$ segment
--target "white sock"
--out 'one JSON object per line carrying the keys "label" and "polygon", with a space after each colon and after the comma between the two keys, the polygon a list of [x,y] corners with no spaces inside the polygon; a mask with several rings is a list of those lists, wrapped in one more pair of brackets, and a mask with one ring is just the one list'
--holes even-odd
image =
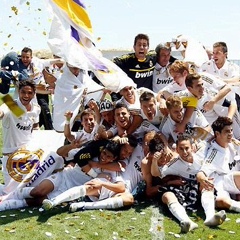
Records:
{"label": "white sock", "polygon": [[26,198],[32,198],[32,195],[31,197],[30,193],[34,187],[26,187],[22,188],[18,188],[11,192],[7,195],[2,198],[4,200],[15,199],[22,200]]}
{"label": "white sock", "polygon": [[185,208],[178,202],[173,202],[169,204],[168,207],[171,212],[180,222],[183,221],[187,221],[192,222],[192,221],[187,214]]}
{"label": "white sock", "polygon": [[240,213],[240,202],[233,200],[231,200],[231,205],[229,209],[230,210]]}
{"label": "white sock", "polygon": [[201,196],[201,203],[205,213],[206,218],[205,221],[207,221],[213,217],[215,213],[215,201],[214,192],[212,191],[203,190]]}
{"label": "white sock", "polygon": [[83,184],[83,186],[78,186],[71,188],[57,196],[56,198],[52,199],[54,206],[56,206],[61,203],[71,201],[77,199],[86,195],[86,188]]}
{"label": "white sock", "polygon": [[21,208],[28,206],[25,200],[9,199],[11,200],[6,200],[0,203],[0,211],[2,211]]}
{"label": "white sock", "polygon": [[120,197],[112,197],[114,198],[110,198],[94,202],[85,202],[84,209],[117,209],[123,207],[123,199]]}

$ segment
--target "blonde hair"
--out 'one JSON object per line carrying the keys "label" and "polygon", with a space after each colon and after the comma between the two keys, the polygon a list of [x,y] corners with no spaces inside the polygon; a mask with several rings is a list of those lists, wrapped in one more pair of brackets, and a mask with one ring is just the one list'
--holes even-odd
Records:
{"label": "blonde hair", "polygon": [[170,74],[173,73],[179,73],[183,74],[184,71],[187,71],[188,73],[189,69],[189,64],[186,62],[184,62],[180,60],[175,60],[171,65],[169,69]]}
{"label": "blonde hair", "polygon": [[182,106],[182,102],[180,98],[180,97],[173,95],[169,96],[166,100],[166,103],[167,109],[172,109],[174,107],[180,107]]}

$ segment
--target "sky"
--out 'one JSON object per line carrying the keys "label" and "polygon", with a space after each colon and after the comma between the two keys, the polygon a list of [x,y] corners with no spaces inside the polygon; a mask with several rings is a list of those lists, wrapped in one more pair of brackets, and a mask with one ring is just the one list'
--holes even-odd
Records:
{"label": "sky", "polygon": [[[91,20],[95,42],[96,46],[101,50],[112,49],[125,49],[132,50],[134,38],[138,33],[147,33],[150,39],[150,49],[154,49],[158,43],[169,41],[181,34],[187,35],[201,42],[207,47],[211,47],[214,42],[221,41],[225,41],[228,46],[228,55],[229,59],[240,59],[240,0],[234,0],[223,1],[217,0],[206,0],[194,1],[186,0],[182,1],[176,0],[167,1],[155,0],[82,0],[85,4]],[[42,49],[48,49],[47,41],[52,17],[45,0],[0,0],[1,13],[0,18],[0,57],[10,51],[15,51],[19,52],[23,47],[28,46],[35,50]]]}

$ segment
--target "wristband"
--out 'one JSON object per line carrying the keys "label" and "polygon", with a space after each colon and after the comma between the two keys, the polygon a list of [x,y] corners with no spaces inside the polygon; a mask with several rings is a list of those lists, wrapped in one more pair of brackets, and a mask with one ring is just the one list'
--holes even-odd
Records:
{"label": "wristband", "polygon": [[90,172],[87,172],[87,175],[91,176],[92,178],[96,178],[98,175],[96,171],[95,172],[92,168],[88,171]]}
{"label": "wristband", "polygon": [[70,120],[65,120],[65,125],[69,125],[70,124]]}

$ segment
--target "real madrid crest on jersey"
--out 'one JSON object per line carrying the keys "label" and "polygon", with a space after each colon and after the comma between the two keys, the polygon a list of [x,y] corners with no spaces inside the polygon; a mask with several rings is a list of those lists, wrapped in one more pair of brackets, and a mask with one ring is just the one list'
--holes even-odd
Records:
{"label": "real madrid crest on jersey", "polygon": [[33,171],[40,165],[40,160],[43,154],[43,150],[39,149],[38,151],[32,152],[28,150],[18,150],[14,152],[14,153],[10,155],[7,161],[6,167],[9,174],[16,182],[20,182],[24,181],[25,182],[29,182],[32,176]]}
{"label": "real madrid crest on jersey", "polygon": [[152,67],[153,65],[153,63],[151,59],[149,62],[149,66]]}

